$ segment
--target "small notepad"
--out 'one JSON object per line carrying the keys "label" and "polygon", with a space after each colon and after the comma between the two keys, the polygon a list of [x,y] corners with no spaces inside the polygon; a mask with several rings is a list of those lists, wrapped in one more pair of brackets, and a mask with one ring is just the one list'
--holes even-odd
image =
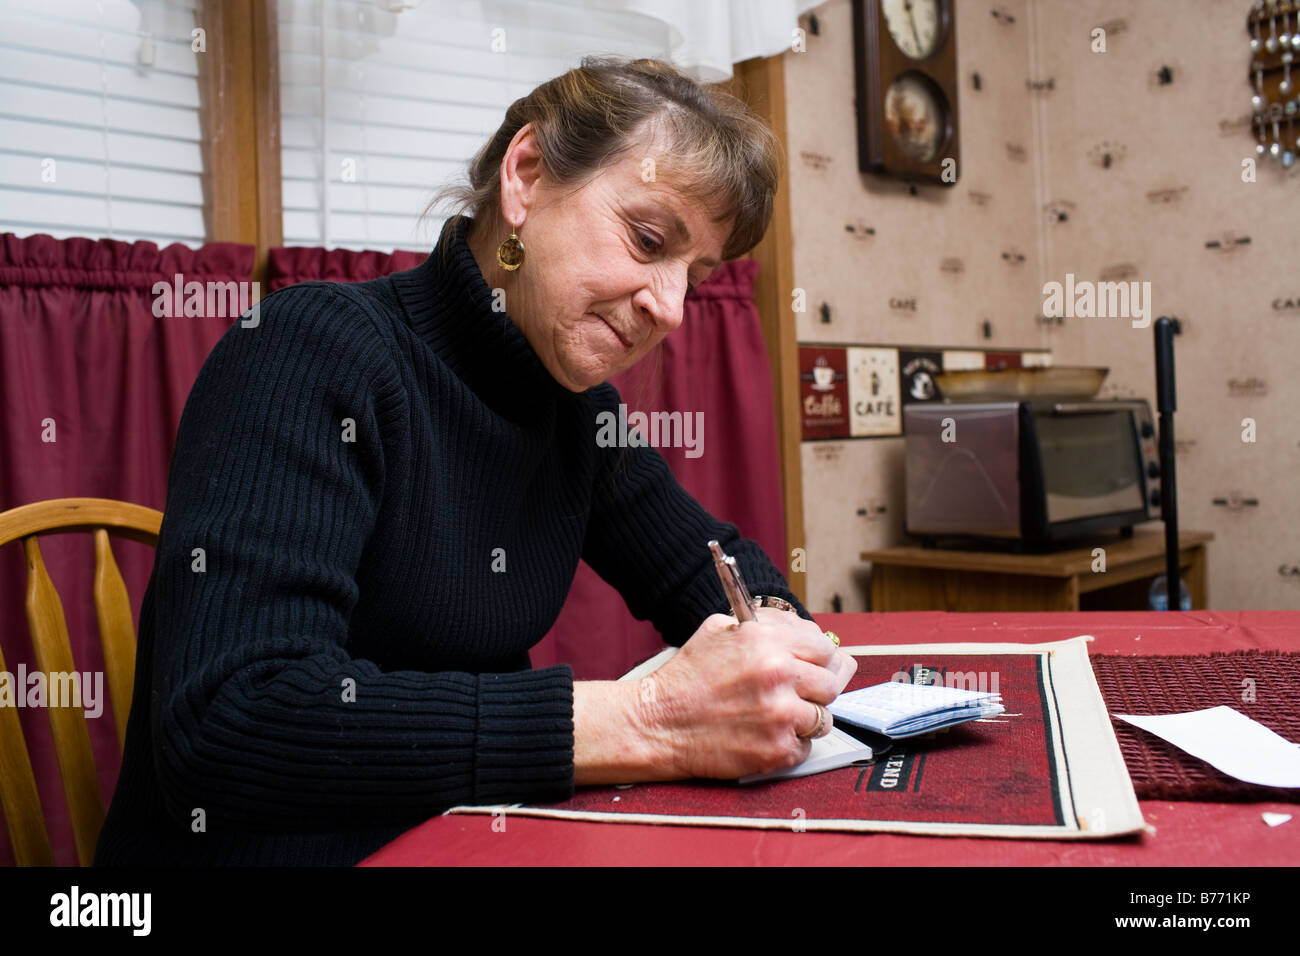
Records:
{"label": "small notepad", "polygon": [[1004,710],[1000,694],[965,690],[953,687],[895,682],[889,682],[840,695],[828,708],[836,720],[896,739],[915,736],[975,719],[1001,714]]}
{"label": "small notepad", "polygon": [[857,762],[870,760],[873,756],[872,747],[833,727],[827,736],[813,740],[809,758],[793,767],[764,774],[757,774],[741,777],[738,782],[746,784],[799,777],[841,768]]}

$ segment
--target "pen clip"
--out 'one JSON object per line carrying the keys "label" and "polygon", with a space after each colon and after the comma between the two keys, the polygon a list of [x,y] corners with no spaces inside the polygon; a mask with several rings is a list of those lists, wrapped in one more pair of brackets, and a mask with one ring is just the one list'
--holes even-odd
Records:
{"label": "pen clip", "polygon": [[740,623],[757,620],[754,608],[755,603],[744,581],[735,558],[725,554],[717,540],[712,540],[707,543],[713,556],[714,564],[724,592],[731,606],[733,614]]}
{"label": "pen clip", "polygon": [[753,609],[756,603],[748,589],[740,572],[738,564],[734,556],[728,556],[724,559],[728,569],[732,576],[744,606]]}

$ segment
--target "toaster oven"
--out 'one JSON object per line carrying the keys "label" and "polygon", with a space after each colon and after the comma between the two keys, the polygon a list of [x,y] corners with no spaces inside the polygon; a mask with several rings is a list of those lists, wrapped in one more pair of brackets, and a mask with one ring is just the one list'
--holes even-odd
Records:
{"label": "toaster oven", "polygon": [[930,544],[941,538],[1003,539],[1031,549],[1107,531],[1130,533],[1133,525],[1160,517],[1159,464],[1151,407],[1145,400],[1071,400],[1033,399],[1020,401],[910,404],[904,408],[906,492],[905,531]]}

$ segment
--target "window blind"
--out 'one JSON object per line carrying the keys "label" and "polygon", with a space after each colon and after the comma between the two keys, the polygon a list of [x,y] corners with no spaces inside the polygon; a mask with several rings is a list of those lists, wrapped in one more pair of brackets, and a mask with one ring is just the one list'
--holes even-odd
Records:
{"label": "window blind", "polygon": [[25,236],[43,232],[58,238],[77,236],[199,244],[205,240],[198,61],[191,47],[197,0],[5,0],[0,5],[0,231]]}

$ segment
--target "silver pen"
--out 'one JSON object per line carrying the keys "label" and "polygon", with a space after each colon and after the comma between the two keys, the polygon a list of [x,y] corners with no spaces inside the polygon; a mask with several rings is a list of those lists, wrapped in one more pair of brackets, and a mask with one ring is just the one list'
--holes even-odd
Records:
{"label": "silver pen", "polygon": [[733,614],[739,623],[755,621],[754,600],[744,581],[735,558],[724,553],[718,540],[709,540],[708,545],[713,557],[713,561],[723,589],[731,606]]}

